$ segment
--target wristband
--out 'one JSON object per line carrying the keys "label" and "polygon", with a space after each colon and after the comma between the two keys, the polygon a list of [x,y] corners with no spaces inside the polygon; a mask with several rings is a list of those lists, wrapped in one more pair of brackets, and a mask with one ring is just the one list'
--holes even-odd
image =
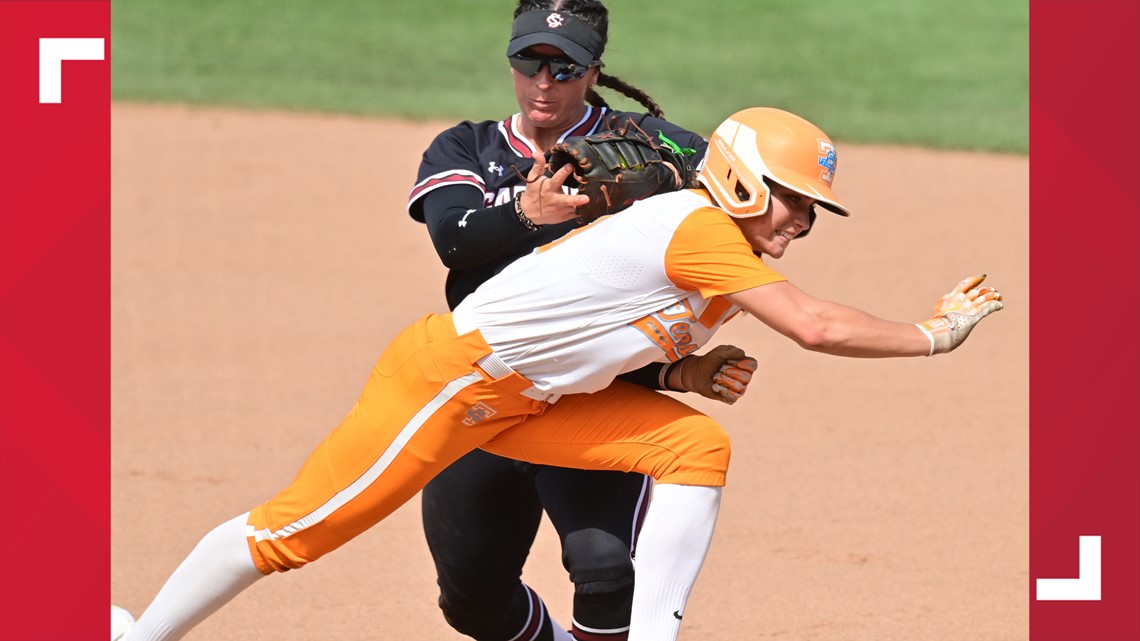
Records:
{"label": "wristband", "polygon": [[514,211],[518,220],[524,227],[530,231],[535,231],[541,228],[543,225],[537,225],[527,217],[523,211],[521,203],[522,191],[520,190],[513,199]]}
{"label": "wristband", "polygon": [[668,381],[670,375],[674,367],[678,367],[688,356],[687,356],[663,366],[663,367],[659,375],[659,383],[663,390],[678,392],[685,392],[688,390],[682,389],[676,389],[669,386]]}

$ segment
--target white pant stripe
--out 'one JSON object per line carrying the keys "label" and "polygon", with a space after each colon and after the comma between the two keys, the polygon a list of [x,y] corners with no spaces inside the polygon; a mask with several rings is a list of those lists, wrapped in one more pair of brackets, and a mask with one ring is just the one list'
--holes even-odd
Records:
{"label": "white pant stripe", "polygon": [[333,512],[351,501],[370,486],[382,474],[424,423],[442,406],[467,387],[484,379],[480,372],[471,372],[450,382],[414,415],[380,457],[369,469],[350,485],[337,493],[313,512],[290,524],[274,532],[267,529],[258,530],[255,534],[255,541],[282,539],[301,531],[324,520]]}

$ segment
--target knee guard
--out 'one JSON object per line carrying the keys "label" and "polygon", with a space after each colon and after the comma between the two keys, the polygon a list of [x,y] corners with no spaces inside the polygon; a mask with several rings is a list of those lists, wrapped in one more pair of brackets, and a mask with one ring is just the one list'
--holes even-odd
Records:
{"label": "knee guard", "polygon": [[617,536],[597,528],[587,528],[569,533],[563,542],[563,562],[578,593],[603,593],[617,590],[633,584],[633,567],[629,545]]}
{"label": "knee guard", "polygon": [[570,533],[563,543],[563,561],[575,586],[573,620],[575,626],[598,632],[609,631],[620,632],[629,625],[634,583],[634,574],[629,546],[618,537],[598,529],[585,529]]}

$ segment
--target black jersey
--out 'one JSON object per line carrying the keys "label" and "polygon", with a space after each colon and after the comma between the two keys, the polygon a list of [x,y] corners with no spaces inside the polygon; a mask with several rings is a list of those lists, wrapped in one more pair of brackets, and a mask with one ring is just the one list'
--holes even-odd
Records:
{"label": "black jersey", "polygon": [[[485,234],[478,243],[465,243],[467,253],[479,253],[450,267],[446,285],[447,301],[452,308],[483,282],[519,257],[546,243],[558,238],[577,226],[575,221],[545,226],[536,231],[528,231],[520,225],[480,225],[478,217],[499,215],[496,208],[509,202],[517,192],[525,189],[525,177],[533,166],[535,154],[546,152],[537,149],[521,133],[519,127],[520,113],[501,121],[463,122],[439,134],[423,154],[416,182],[408,196],[408,212],[416,221],[425,222],[423,206],[426,194],[446,187],[465,186],[477,190],[481,196],[482,208],[468,209],[465,216],[442,233],[469,235]],[[582,119],[559,137],[559,141],[572,136],[588,135],[604,128],[615,116],[619,124],[631,119],[652,137],[662,134],[682,146],[696,149],[698,159],[703,157],[708,144],[702,137],[664,120],[647,114],[616,111],[588,106]]]}

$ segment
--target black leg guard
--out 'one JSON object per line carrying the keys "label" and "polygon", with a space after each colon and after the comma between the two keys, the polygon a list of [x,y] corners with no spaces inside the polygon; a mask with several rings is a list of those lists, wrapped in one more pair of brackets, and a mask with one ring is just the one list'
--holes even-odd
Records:
{"label": "black leg guard", "polygon": [[573,620],[575,638],[592,641],[624,641],[628,634],[634,579],[631,555],[636,532],[648,503],[649,481],[645,476],[612,472],[583,471],[558,468],[541,468],[536,475],[536,485],[545,508],[559,534],[563,550],[563,563],[575,585]]}
{"label": "black leg guard", "polygon": [[564,563],[570,572],[575,585],[574,604],[574,635],[579,639],[594,641],[624,641],[628,634],[634,583],[634,573],[628,545],[618,538],[596,529],[575,531],[566,537],[563,550]]}

